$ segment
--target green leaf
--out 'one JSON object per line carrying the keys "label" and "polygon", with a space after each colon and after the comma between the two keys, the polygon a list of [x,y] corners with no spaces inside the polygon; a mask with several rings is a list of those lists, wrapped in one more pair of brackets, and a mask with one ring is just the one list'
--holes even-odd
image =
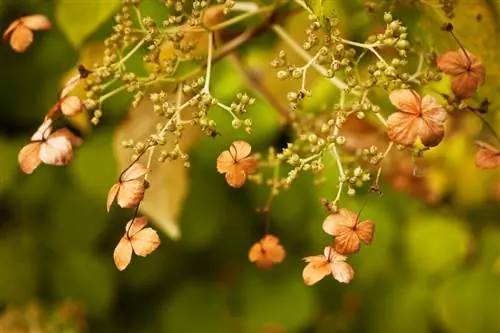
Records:
{"label": "green leaf", "polygon": [[56,21],[62,31],[74,47],[78,48],[85,40],[91,34],[115,12],[120,4],[121,0],[82,0],[78,1],[72,0],[59,0],[56,9]]}

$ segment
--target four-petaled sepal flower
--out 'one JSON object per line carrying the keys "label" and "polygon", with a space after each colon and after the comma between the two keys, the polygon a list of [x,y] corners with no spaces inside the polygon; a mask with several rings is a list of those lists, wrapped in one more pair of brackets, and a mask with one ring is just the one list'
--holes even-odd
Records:
{"label": "four-petaled sepal flower", "polygon": [[255,243],[251,248],[249,252],[249,260],[257,265],[258,268],[264,269],[271,268],[273,264],[276,264],[282,262],[285,256],[285,251],[283,247],[279,244],[279,239],[272,235],[268,234],[262,238],[259,242]]}
{"label": "four-petaled sepal flower", "polygon": [[354,269],[347,263],[345,261],[347,257],[338,253],[331,247],[325,247],[323,255],[312,256],[302,259],[307,262],[307,264],[303,271],[303,279],[305,284],[309,286],[314,284],[321,280],[326,276],[331,274],[338,282],[345,283],[349,283],[354,277]]}
{"label": "four-petaled sepal flower", "polygon": [[228,150],[222,152],[217,159],[217,169],[219,173],[225,174],[226,180],[229,185],[235,188],[243,186],[248,175],[254,173],[257,169],[257,161],[254,156],[250,156],[251,150],[251,145],[244,141],[234,141]]}
{"label": "four-petaled sepal flower", "polygon": [[132,208],[137,206],[142,201],[146,187],[144,179],[137,179],[148,173],[149,170],[136,161],[120,176],[118,183],[114,184],[109,191],[106,205],[108,213],[113,202],[116,198],[119,206],[123,208]]}

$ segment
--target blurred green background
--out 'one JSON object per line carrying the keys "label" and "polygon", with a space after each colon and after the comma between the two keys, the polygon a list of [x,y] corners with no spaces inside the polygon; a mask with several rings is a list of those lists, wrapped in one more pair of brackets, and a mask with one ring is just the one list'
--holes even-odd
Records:
{"label": "blurred green background", "polygon": [[[69,1],[31,0],[5,0],[0,2],[0,29],[5,29],[11,21],[25,14],[44,13],[56,23],[51,31],[36,33],[34,43],[25,54],[15,54],[5,42],[0,47],[0,251],[0,332],[117,332],[220,333],[226,332],[271,333],[289,332],[314,333],[349,332],[437,332],[484,333],[500,332],[500,196],[498,171],[482,171],[475,169],[473,140],[481,131],[476,119],[462,118],[460,127],[430,158],[434,163],[429,172],[439,199],[431,205],[393,189],[383,182],[384,197],[370,199],[362,214],[377,224],[374,243],[348,259],[357,272],[354,281],[344,286],[329,277],[311,288],[302,283],[302,257],[321,253],[330,239],[320,228],[326,213],[318,201],[321,196],[333,197],[336,190],[332,181],[316,187],[310,174],[302,174],[291,189],[274,199],[271,214],[271,233],[278,235],[288,254],[284,263],[262,272],[247,260],[248,249],[262,236],[264,220],[254,209],[264,203],[266,191],[250,183],[240,190],[230,189],[215,168],[215,158],[234,138],[244,138],[253,144],[256,151],[265,152],[268,145],[280,145],[285,135],[275,111],[262,100],[251,111],[254,122],[254,135],[230,134],[230,120],[221,114],[218,120],[224,135],[215,140],[199,139],[191,150],[188,193],[180,214],[181,240],[173,241],[161,232],[162,245],[146,259],[134,257],[130,266],[121,274],[114,266],[112,253],[132,212],[114,208],[110,214],[105,213],[105,197],[119,172],[113,150],[113,135],[128,110],[129,97],[117,97],[106,103],[101,124],[94,129],[83,120],[70,126],[84,136],[84,143],[68,167],[41,166],[31,177],[20,173],[16,156],[54,103],[63,78],[82,58],[81,51],[103,40],[111,26],[110,15],[103,11],[104,23],[90,31],[84,45],[76,49],[56,19],[57,8]],[[489,121],[498,128],[498,48],[492,50],[492,42],[498,43],[498,1],[462,1],[454,21],[460,40],[487,63],[487,84],[478,93],[493,100]],[[431,44],[439,51],[457,48],[447,35],[440,34],[440,23],[432,7],[419,3],[412,5],[399,4],[393,14],[407,22],[412,39]],[[360,41],[381,26],[382,12],[370,13],[361,0],[337,2],[346,35]],[[238,91],[250,91],[229,60],[215,64],[212,92],[222,100],[230,101]],[[251,63],[264,72],[279,46],[272,34],[263,36],[243,50]],[[158,0],[143,0],[144,12],[158,14],[163,8]],[[307,21],[301,16],[294,18],[292,33],[303,36]],[[69,2],[91,27],[94,15],[78,11],[78,6],[98,0]],[[364,197],[344,200],[345,206],[358,211]],[[288,88],[276,86],[284,97]],[[76,18],[73,29],[82,29]],[[318,98],[327,100],[331,95],[325,93]],[[386,2],[373,1],[378,6]]]}

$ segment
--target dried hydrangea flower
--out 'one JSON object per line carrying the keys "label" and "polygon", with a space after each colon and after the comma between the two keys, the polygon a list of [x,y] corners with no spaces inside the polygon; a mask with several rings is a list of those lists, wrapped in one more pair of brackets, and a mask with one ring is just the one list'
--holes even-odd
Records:
{"label": "dried hydrangea flower", "polygon": [[248,175],[254,173],[257,168],[257,160],[252,156],[250,156],[251,150],[251,145],[244,141],[235,141],[230,146],[229,150],[223,151],[219,156],[217,160],[217,169],[219,173],[225,174],[227,182],[231,187],[238,188],[243,186]]}
{"label": "dried hydrangea flower", "polygon": [[130,263],[132,256],[132,252],[139,256],[145,257],[157,249],[160,244],[160,240],[156,231],[150,227],[145,228],[148,222],[146,217],[138,217],[128,222],[125,229],[126,231],[116,247],[113,255],[116,267],[122,272]]}
{"label": "dried hydrangea flower", "polygon": [[357,252],[360,250],[360,243],[371,244],[374,232],[374,223],[369,220],[362,222],[359,221],[359,215],[346,209],[341,208],[338,213],[332,214],[327,217],[323,223],[323,230],[327,233],[335,237],[334,243],[335,247],[335,251],[341,254],[349,254]]}
{"label": "dried hydrangea flower", "polygon": [[486,143],[480,141],[476,141],[476,143],[479,147],[479,148],[475,156],[475,163],[477,167],[484,169],[491,169],[496,168],[500,166],[500,150]]}
{"label": "dried hydrangea flower", "polygon": [[305,284],[309,286],[314,284],[321,280],[326,276],[331,274],[338,282],[345,283],[349,283],[354,277],[354,269],[347,263],[345,261],[347,257],[338,253],[331,247],[327,246],[324,250],[324,254],[320,255],[307,257],[303,259],[308,263],[303,272],[303,279]]}
{"label": "dried hydrangea flower", "polygon": [[112,204],[116,197],[119,206],[123,208],[132,208],[137,206],[142,200],[144,196],[145,188],[144,180],[137,179],[147,174],[149,170],[136,161],[122,174],[118,182],[112,186],[108,193],[107,200],[107,211],[109,212]]}
{"label": "dried hydrangea flower", "polygon": [[453,76],[452,83],[452,90],[455,96],[463,99],[471,97],[474,95],[479,85],[484,84],[485,72],[485,68],[480,60],[470,52],[460,49],[457,51],[449,51],[438,57],[436,61],[437,66],[446,74]]}
{"label": "dried hydrangea flower", "polygon": [[255,243],[251,248],[249,252],[249,258],[250,262],[255,263],[259,268],[264,269],[271,268],[273,264],[276,264],[282,262],[285,256],[285,252],[283,247],[279,244],[279,240],[277,237],[268,234],[262,238],[259,242]]}
{"label": "dried hydrangea flower", "polygon": [[41,138],[26,145],[21,149],[18,155],[18,160],[21,170],[30,175],[42,162],[46,164],[60,166],[69,163],[73,155],[73,147],[78,145],[81,143],[81,139],[77,137],[67,129],[60,129],[49,135],[46,134],[51,132],[49,127],[45,133],[36,132],[34,136],[35,137],[41,136]]}
{"label": "dried hydrangea flower", "polygon": [[16,51],[21,53],[26,51],[26,50],[33,41],[34,37],[32,30],[46,30],[51,29],[52,25],[50,21],[46,16],[38,14],[22,17],[18,19],[11,23],[4,33],[2,38],[6,39],[10,38],[10,44],[12,48]]}
{"label": "dried hydrangea flower", "polygon": [[387,133],[391,141],[402,145],[409,146],[414,145],[418,137],[426,147],[432,147],[438,145],[444,136],[444,122],[447,116],[446,111],[443,106],[439,104],[434,97],[428,95],[421,98],[419,94],[415,91],[410,89],[399,89],[391,92],[389,96],[391,103],[400,110],[390,115],[387,121]]}

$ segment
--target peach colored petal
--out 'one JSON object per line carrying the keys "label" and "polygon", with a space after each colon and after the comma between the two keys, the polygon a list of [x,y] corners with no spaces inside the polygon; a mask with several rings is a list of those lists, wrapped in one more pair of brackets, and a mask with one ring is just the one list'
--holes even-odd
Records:
{"label": "peach colored petal", "polygon": [[26,50],[33,41],[34,37],[32,31],[24,25],[20,24],[14,30],[11,35],[10,40],[10,44],[13,50],[21,53],[26,51]]}
{"label": "peach colored petal", "polygon": [[278,244],[266,249],[266,258],[267,258],[273,263],[278,263],[282,262],[286,255],[284,248],[280,245]]}
{"label": "peach colored petal", "polygon": [[422,130],[418,133],[422,143],[427,147],[432,147],[436,146],[441,142],[444,137],[444,126],[440,124],[431,123],[426,126],[422,126]]}
{"label": "peach colored petal", "polygon": [[348,258],[346,256],[335,251],[331,246],[327,246],[324,250],[325,257],[329,259],[328,260],[329,262],[338,261],[344,261]]}
{"label": "peach colored petal", "polygon": [[3,35],[3,39],[7,39],[8,38],[10,33],[14,31],[14,29],[15,29],[20,25],[21,21],[22,20],[18,19],[14,21],[8,26],[8,27],[5,31]]}
{"label": "peach colored petal", "polygon": [[263,254],[263,250],[262,246],[260,242],[258,242],[253,244],[249,251],[248,258],[249,256],[249,261],[253,263],[258,261],[262,256]]}
{"label": "peach colored petal", "polygon": [[118,269],[118,270],[122,271],[127,268],[127,267],[130,263],[132,256],[132,246],[130,241],[125,234],[120,240],[114,251],[113,257],[114,259],[115,264]]}
{"label": "peach colored petal", "polygon": [[387,122],[387,133],[390,140],[397,144],[405,145],[406,146],[413,145],[418,135],[417,131],[415,129],[414,122],[418,120],[418,121],[423,122],[420,117],[401,112],[395,112],[388,117]]}
{"label": "peach colored petal", "polygon": [[327,233],[335,237],[339,232],[341,230],[345,227],[352,228],[356,225],[357,215],[345,209],[340,209],[338,213],[332,214],[325,219],[323,223],[323,230]]}
{"label": "peach colored petal", "polygon": [[392,104],[402,112],[411,114],[416,115],[420,114],[420,109],[421,103],[419,94],[415,91],[410,89],[399,89],[397,90],[393,90],[389,95],[390,100]]}
{"label": "peach colored petal", "polygon": [[251,152],[251,146],[249,143],[239,140],[241,141],[234,141],[231,145],[229,149],[230,152],[234,159],[234,160],[238,161],[245,158],[249,156]]}
{"label": "peach colored petal", "polygon": [[160,243],[160,239],[157,233],[154,229],[150,228],[146,228],[141,230],[132,236],[131,237],[131,242],[133,250],[136,255],[144,257],[148,255],[154,251],[159,247]]}
{"label": "peach colored petal", "polygon": [[18,159],[19,165],[22,171],[27,174],[31,174],[41,163],[40,157],[39,157],[41,142],[33,142],[24,146],[20,151],[18,155]]}
{"label": "peach colored petal", "polygon": [[354,275],[354,271],[353,269],[348,263],[341,261],[339,262],[337,261],[330,264],[331,268],[331,272],[333,276],[338,282],[343,283],[348,283],[353,279]]}
{"label": "peach colored petal", "polygon": [[356,232],[352,228],[344,227],[341,231],[335,238],[334,243],[335,247],[335,251],[341,254],[351,254],[360,251],[360,240]]}
{"label": "peach colored petal", "polygon": [[32,30],[46,30],[51,29],[52,25],[50,21],[46,16],[39,14],[33,14],[35,15],[26,16],[22,18],[21,17],[22,24],[23,24],[27,27]]}
{"label": "peach colored petal", "polygon": [[262,246],[273,246],[279,244],[279,240],[276,236],[269,234],[267,234],[261,239],[260,243],[264,245]]}
{"label": "peach colored petal", "polygon": [[477,152],[475,156],[475,163],[478,168],[487,169],[491,169],[496,168],[500,166],[500,151],[496,148],[486,143],[479,141],[477,141],[478,146],[480,147]]}
{"label": "peach colored petal", "polygon": [[58,166],[65,165],[71,161],[73,154],[72,144],[69,139],[65,136],[50,136],[46,141],[41,144],[40,148],[40,152],[39,156],[42,162],[46,164]]}
{"label": "peach colored petal", "polygon": [[422,98],[422,116],[427,122],[432,121],[438,123],[443,123],[447,117],[447,113],[444,107],[438,103],[436,99],[433,96],[427,95]]}
{"label": "peach colored petal", "polygon": [[374,230],[375,226],[373,222],[368,220],[358,224],[355,230],[359,239],[365,244],[371,244],[371,243],[373,239]]}
{"label": "peach colored petal", "polygon": [[137,217],[132,220],[128,221],[128,222],[125,228],[126,235],[131,238],[132,237],[141,230],[148,224],[147,218],[145,217]]}
{"label": "peach colored petal", "polygon": [[[312,285],[323,279],[323,278],[331,273],[331,266],[329,262],[325,260],[326,259],[322,256],[322,260],[312,259],[310,260],[308,266],[307,264],[302,273],[303,277],[304,283],[308,286]],[[314,257],[307,257],[310,258],[317,258],[318,256]]]}
{"label": "peach colored petal", "polygon": [[479,78],[475,76],[470,72],[465,72],[457,76],[452,79],[452,90],[456,97],[463,99],[472,97],[475,93],[479,84]]}
{"label": "peach colored petal", "polygon": [[122,208],[133,208],[137,206],[141,202],[144,197],[145,190],[144,181],[137,179],[132,180],[120,183],[120,189],[117,195],[117,201],[118,205]]}
{"label": "peach colored petal", "polygon": [[243,169],[246,173],[247,175],[255,173],[258,167],[258,163],[256,159],[255,158],[250,156],[250,157],[245,158],[237,162]]}
{"label": "peach colored petal", "polygon": [[60,107],[63,114],[70,117],[75,116],[82,112],[83,106],[83,104],[80,98],[76,96],[69,96],[62,99]]}
{"label": "peach colored petal", "polygon": [[245,172],[238,164],[236,164],[233,169],[232,171],[226,173],[225,177],[227,182],[231,187],[235,188],[239,188],[243,186],[246,181],[247,174]]}
{"label": "peach colored petal", "polygon": [[67,138],[70,142],[72,146],[77,146],[81,144],[82,143],[82,139],[74,134],[68,129],[67,128],[63,128],[56,131],[49,136],[49,138],[62,137],[63,137]]}
{"label": "peach colored petal", "polygon": [[107,199],[106,206],[108,213],[110,210],[110,208],[118,193],[120,188],[120,184],[119,183],[115,183],[110,189],[108,193]]}
{"label": "peach colored petal", "polygon": [[146,174],[149,170],[139,163],[137,161],[133,164],[122,174],[121,179],[122,182],[127,182],[138,178],[141,177]]}
{"label": "peach colored petal", "polygon": [[231,172],[236,162],[235,161],[231,155],[229,151],[225,150],[227,151],[224,151],[218,156],[216,164],[218,172],[221,173],[226,173]]}
{"label": "peach colored petal", "polygon": [[[468,60],[462,50],[458,51],[449,51],[443,54],[436,59],[436,63],[437,67],[441,69],[445,73],[451,75],[458,75],[462,73],[466,70],[468,64]],[[469,57],[471,55],[468,51]]]}

